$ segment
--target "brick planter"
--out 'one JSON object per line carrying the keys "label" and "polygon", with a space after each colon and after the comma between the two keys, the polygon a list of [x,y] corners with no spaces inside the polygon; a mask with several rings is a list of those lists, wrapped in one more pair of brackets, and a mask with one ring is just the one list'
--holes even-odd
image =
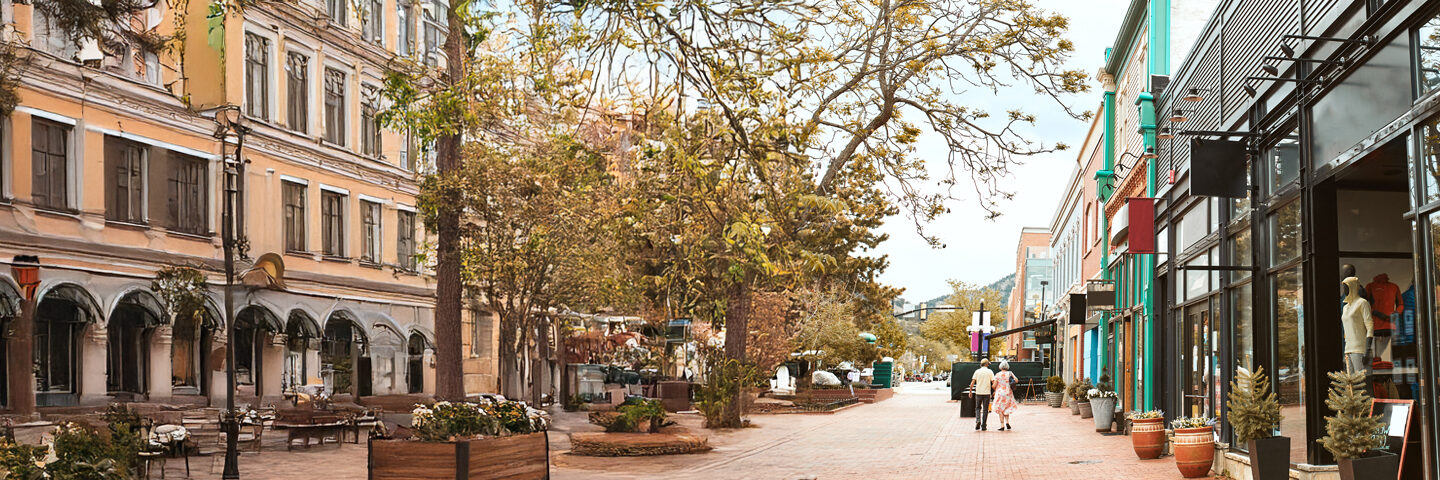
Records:
{"label": "brick planter", "polygon": [[[892,389],[884,388],[882,389],[855,389],[853,397],[864,403],[874,403],[888,399],[893,397],[894,393]],[[819,389],[811,390],[810,393],[813,399],[818,402],[832,402],[852,398],[850,389],[846,388],[840,389]]]}
{"label": "brick planter", "polygon": [[408,440],[371,440],[368,446],[369,480],[459,480],[480,479],[537,480],[549,478],[549,448],[547,432],[447,442],[424,442]]}

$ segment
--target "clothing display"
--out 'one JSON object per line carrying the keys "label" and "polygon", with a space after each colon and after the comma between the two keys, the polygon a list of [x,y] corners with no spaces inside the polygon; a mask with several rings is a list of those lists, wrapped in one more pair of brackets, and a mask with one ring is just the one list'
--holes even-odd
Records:
{"label": "clothing display", "polygon": [[1377,358],[1372,361],[1371,369],[1376,370],[1389,370],[1395,368],[1392,362],[1382,360]]}
{"label": "clothing display", "polygon": [[[1372,310],[1369,302],[1359,296],[1358,289],[1358,279],[1351,277],[1344,280],[1346,285],[1353,287],[1346,299],[1341,318],[1345,343],[1344,354],[1358,354],[1362,356],[1366,353],[1367,341],[1374,335],[1374,324]],[[1360,363],[1361,368],[1366,366],[1362,359]]]}
{"label": "clothing display", "polygon": [[1406,345],[1415,343],[1416,335],[1416,296],[1415,287],[1413,284],[1401,295],[1403,308],[1403,313],[1399,315],[1396,324],[1397,331],[1394,343],[1398,345]]}
{"label": "clothing display", "polygon": [[1370,296],[1371,306],[1375,320],[1374,329],[1378,331],[1384,331],[1388,333],[1394,329],[1393,318],[1395,314],[1404,312],[1404,306],[1401,302],[1401,291],[1398,285],[1390,282],[1388,274],[1382,273],[1375,277],[1371,283],[1364,287]]}
{"label": "clothing display", "polygon": [[1364,361],[1365,353],[1347,353],[1345,356],[1347,372],[1356,372],[1363,371],[1368,373],[1367,366]]}

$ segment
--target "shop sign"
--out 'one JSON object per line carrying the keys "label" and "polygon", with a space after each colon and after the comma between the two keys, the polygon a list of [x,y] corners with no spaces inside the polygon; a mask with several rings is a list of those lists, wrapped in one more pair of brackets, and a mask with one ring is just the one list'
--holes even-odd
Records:
{"label": "shop sign", "polygon": [[1155,198],[1131,197],[1122,213],[1128,213],[1128,219],[1130,235],[1127,254],[1155,254],[1156,240],[1154,229]]}

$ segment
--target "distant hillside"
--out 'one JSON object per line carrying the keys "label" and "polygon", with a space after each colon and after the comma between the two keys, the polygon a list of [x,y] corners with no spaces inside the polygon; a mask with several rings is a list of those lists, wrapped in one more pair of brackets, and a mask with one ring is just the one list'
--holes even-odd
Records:
{"label": "distant hillside", "polygon": [[988,285],[984,288],[1001,291],[1003,301],[1002,305],[1009,305],[1009,298],[1015,286],[1016,275],[1012,273]]}

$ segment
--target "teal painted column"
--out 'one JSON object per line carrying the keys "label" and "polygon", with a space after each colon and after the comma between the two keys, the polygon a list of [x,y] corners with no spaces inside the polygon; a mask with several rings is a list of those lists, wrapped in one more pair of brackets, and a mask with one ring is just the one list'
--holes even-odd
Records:
{"label": "teal painted column", "polygon": [[[1109,253],[1109,220],[1104,211],[1104,207],[1115,187],[1115,104],[1116,94],[1113,79],[1105,85],[1104,102],[1104,168],[1096,172],[1097,196],[1099,208],[1101,244],[1101,264],[1102,280],[1113,280],[1113,273],[1110,268]],[[1107,364],[1109,342],[1107,337],[1109,312],[1101,315],[1097,343],[1097,367],[1102,374],[1106,370]]]}
{"label": "teal painted column", "polygon": [[[1136,332],[1137,337],[1144,337],[1141,341],[1144,349],[1141,374],[1144,384],[1139,386],[1142,409],[1149,410],[1154,408],[1154,382],[1156,356],[1154,352],[1156,324],[1158,320],[1155,315],[1153,304],[1154,295],[1153,288],[1156,256],[1153,254],[1137,255],[1138,265],[1137,279],[1139,283],[1140,301],[1145,322],[1143,332]],[[1139,95],[1137,100],[1140,116],[1140,131],[1142,135],[1146,152],[1159,152],[1156,136],[1157,118],[1153,95],[1148,92]],[[1154,198],[1156,189],[1156,159],[1147,159],[1146,164],[1146,197]]]}

